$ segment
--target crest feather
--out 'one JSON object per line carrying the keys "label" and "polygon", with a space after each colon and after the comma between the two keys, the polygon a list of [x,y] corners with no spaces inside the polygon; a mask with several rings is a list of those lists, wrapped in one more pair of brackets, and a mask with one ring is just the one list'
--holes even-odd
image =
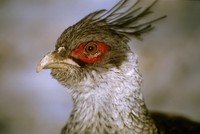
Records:
{"label": "crest feather", "polygon": [[151,0],[150,4],[149,5],[149,0],[147,6],[143,7],[140,6],[142,3],[147,2],[147,0],[134,0],[136,1],[130,0],[120,0],[114,7],[109,10],[105,10],[105,9],[93,12],[81,20],[78,24],[84,25],[90,24],[101,23],[101,25],[106,25],[110,27],[110,29],[122,34],[132,35],[139,36],[143,33],[144,33],[153,29],[152,23],[153,23],[166,17],[167,16],[163,16],[147,21],[142,23],[140,22],[139,21],[146,16],[152,13],[153,12],[149,10],[157,3],[158,0]]}

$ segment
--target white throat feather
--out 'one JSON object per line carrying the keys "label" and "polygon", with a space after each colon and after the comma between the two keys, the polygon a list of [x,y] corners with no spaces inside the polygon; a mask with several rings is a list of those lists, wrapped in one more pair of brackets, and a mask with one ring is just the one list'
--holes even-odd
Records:
{"label": "white throat feather", "polygon": [[99,74],[98,72],[94,71],[78,84],[75,89],[71,88],[72,97],[74,101],[74,107],[71,115],[66,125],[63,129],[63,133],[69,133],[94,134],[92,133],[99,134],[107,133],[112,134],[127,134],[131,132],[135,134],[136,133],[141,133],[146,134],[157,133],[157,130],[152,119],[151,119],[144,102],[143,96],[140,90],[142,81],[142,78],[139,72],[138,66],[137,57],[134,53],[129,53],[127,57],[127,61],[124,61],[122,65],[117,68],[110,68],[107,72]]}

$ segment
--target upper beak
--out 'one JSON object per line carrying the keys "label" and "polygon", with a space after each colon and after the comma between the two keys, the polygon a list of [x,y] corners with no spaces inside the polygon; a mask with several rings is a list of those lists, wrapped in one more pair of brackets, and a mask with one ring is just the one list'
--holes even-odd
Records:
{"label": "upper beak", "polygon": [[59,52],[55,51],[51,52],[50,52],[45,55],[41,60],[37,66],[36,72],[40,72],[42,69],[46,69],[61,68],[66,68],[68,63],[68,65],[73,65],[79,67],[80,67],[76,62],[69,58],[65,58],[60,55]]}

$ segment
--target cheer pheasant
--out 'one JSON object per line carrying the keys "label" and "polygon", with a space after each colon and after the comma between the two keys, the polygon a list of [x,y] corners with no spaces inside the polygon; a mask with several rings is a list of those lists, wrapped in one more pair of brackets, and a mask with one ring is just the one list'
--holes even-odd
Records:
{"label": "cheer pheasant", "polygon": [[158,1],[148,1],[149,5],[144,8],[138,6],[145,0],[138,0],[134,1],[130,0],[122,0],[109,10],[101,10],[91,13],[76,24],[66,29],[58,39],[54,51],[47,54],[38,65],[37,70],[38,72],[43,69],[52,69],[51,75],[71,91],[72,99],[73,97],[74,106],[70,117],[62,131],[62,134],[141,134],[176,133],[194,133],[199,131],[199,124],[190,121],[180,117],[173,118],[160,114],[155,114],[148,112],[144,102],[143,96],[140,90],[142,81],[142,78],[138,69],[137,55],[133,52],[131,50],[128,44],[131,37],[138,37],[143,33],[152,29],[152,23],[165,17],[165,16],[143,23],[138,22],[144,17],[151,13],[150,8]]}

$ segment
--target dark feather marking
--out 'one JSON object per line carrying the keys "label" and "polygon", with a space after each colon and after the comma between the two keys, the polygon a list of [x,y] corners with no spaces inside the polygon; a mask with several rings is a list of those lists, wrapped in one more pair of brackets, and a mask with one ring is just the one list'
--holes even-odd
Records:
{"label": "dark feather marking", "polygon": [[155,112],[152,112],[151,114],[153,119],[155,120],[156,126],[157,126],[159,130],[159,134],[199,134],[200,132],[200,124],[196,122],[190,120],[186,118],[179,116],[171,115],[167,114],[163,114]]}
{"label": "dark feather marking", "polygon": [[69,56],[69,58],[76,62],[80,67],[84,67],[86,64],[86,63],[80,60],[73,57]]}

